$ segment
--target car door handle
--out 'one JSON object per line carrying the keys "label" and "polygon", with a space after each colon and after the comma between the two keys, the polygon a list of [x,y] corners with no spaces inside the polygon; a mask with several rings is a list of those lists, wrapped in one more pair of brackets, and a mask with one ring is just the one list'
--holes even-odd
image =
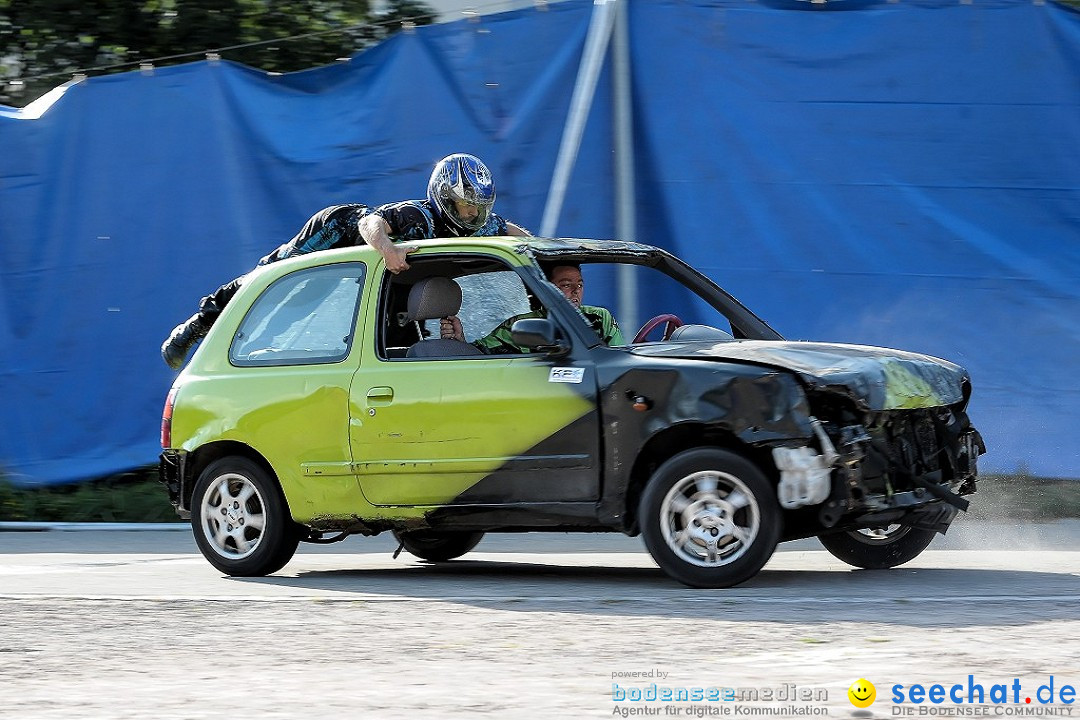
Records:
{"label": "car door handle", "polygon": [[386,405],[392,402],[394,394],[391,387],[382,386],[370,388],[367,394],[369,405]]}

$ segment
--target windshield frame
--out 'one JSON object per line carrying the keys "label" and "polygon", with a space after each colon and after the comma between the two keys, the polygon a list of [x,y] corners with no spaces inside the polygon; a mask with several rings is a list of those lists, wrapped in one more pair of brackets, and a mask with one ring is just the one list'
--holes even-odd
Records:
{"label": "windshield frame", "polygon": [[727,319],[736,338],[760,340],[783,340],[784,338],[766,322],[708,277],[677,257],[657,247],[638,243],[569,239],[544,239],[536,238],[521,247],[521,251],[532,257],[537,264],[536,271],[540,272],[539,264],[560,261],[584,264],[611,263],[643,266],[658,270],[690,290]]}

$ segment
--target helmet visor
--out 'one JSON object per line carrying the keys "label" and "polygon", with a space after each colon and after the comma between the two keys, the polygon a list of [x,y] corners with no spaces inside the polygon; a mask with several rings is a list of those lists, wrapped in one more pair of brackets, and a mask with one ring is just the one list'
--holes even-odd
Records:
{"label": "helmet visor", "polygon": [[490,216],[492,207],[492,202],[476,202],[454,198],[452,197],[447,209],[458,224],[473,231],[485,226]]}

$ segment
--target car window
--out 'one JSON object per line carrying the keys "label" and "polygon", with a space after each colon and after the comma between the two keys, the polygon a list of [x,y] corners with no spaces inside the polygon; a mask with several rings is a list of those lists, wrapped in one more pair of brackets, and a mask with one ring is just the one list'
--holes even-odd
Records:
{"label": "car window", "polygon": [[506,320],[517,315],[529,312],[530,308],[526,289],[520,277],[510,269],[503,271],[487,272],[461,277],[457,281],[462,290],[462,305],[458,315],[461,321],[466,341],[471,342],[484,337]]}
{"label": "car window", "polygon": [[[683,283],[655,268],[625,264],[624,263],[583,263],[582,272],[585,283],[585,304],[603,306],[614,312],[617,305],[616,293],[620,277],[633,283],[637,290],[634,296],[634,310],[636,314],[632,327],[620,324],[626,342],[631,342],[638,330],[654,317],[674,316],[678,322],[688,326],[689,337],[716,339],[731,337],[732,329],[730,321]],[[659,341],[667,328],[666,323],[649,333],[647,341]],[[707,332],[711,327],[716,333]]]}
{"label": "car window", "polygon": [[346,357],[350,349],[366,267],[360,263],[344,263],[298,271],[279,279],[269,286],[252,305],[234,337],[228,357],[235,366],[293,365],[338,362]]}
{"label": "car window", "polygon": [[[488,355],[490,346],[480,342],[507,320],[531,311],[530,294],[520,276],[503,260],[488,256],[456,256],[434,255],[415,258],[410,263],[411,269],[394,276],[387,276],[383,287],[379,316],[381,320],[376,346],[379,357],[388,360],[414,359],[421,355],[426,359],[460,359]],[[423,340],[440,340],[440,318],[428,317],[412,318],[410,296],[422,281],[440,276],[460,287],[462,300],[455,314],[462,326],[464,342],[457,346],[451,342],[420,346]],[[526,354],[527,350],[501,345],[497,353]]]}

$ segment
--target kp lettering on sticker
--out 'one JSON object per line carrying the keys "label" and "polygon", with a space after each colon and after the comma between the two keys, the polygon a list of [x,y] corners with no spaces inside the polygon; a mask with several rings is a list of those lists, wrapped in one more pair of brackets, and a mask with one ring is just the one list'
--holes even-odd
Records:
{"label": "kp lettering on sticker", "polygon": [[550,369],[549,378],[549,382],[568,383],[582,383],[584,374],[584,368],[563,368],[555,367]]}

